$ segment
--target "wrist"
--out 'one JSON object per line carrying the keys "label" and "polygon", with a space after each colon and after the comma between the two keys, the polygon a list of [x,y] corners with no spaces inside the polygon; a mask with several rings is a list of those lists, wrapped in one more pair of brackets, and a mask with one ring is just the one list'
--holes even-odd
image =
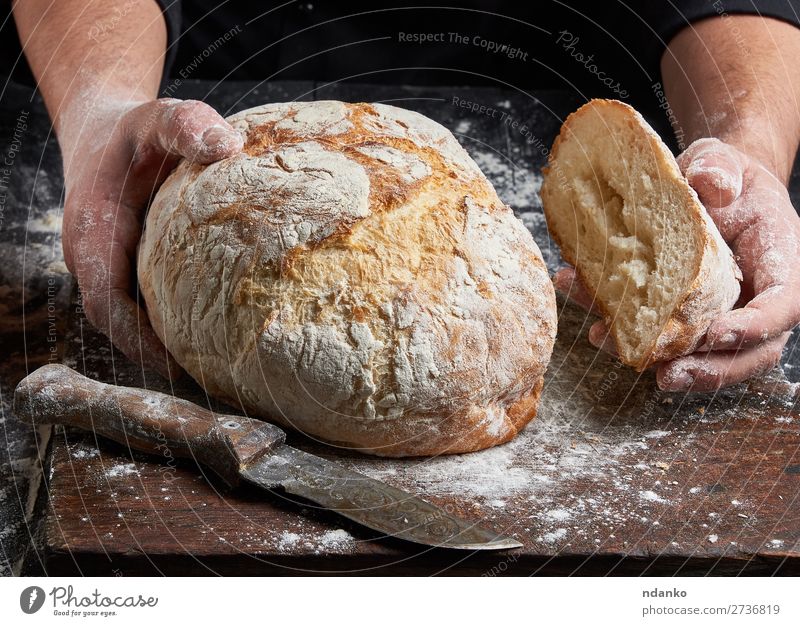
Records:
{"label": "wrist", "polygon": [[65,98],[54,118],[54,125],[64,165],[65,175],[68,179],[73,172],[72,162],[82,163],[96,149],[107,149],[108,144],[117,127],[126,113],[151,99],[145,94],[122,91],[100,92],[94,91],[82,93],[76,90],[75,95]]}

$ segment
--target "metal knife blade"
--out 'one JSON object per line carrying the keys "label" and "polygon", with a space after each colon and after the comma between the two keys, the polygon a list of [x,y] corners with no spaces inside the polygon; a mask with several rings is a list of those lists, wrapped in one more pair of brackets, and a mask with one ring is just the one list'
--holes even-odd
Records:
{"label": "metal knife blade", "polygon": [[285,445],[281,445],[267,453],[255,463],[242,469],[239,475],[248,482],[272,490],[278,485],[288,493],[306,498],[349,519],[386,535],[425,545],[468,550],[500,550],[523,547],[520,543],[448,513],[441,508],[409,493],[325,459]]}
{"label": "metal knife blade", "polygon": [[17,385],[14,397],[14,414],[34,424],[63,424],[85,429],[141,451],[163,456],[166,448],[173,456],[191,459],[210,468],[230,485],[236,487],[242,480],[270,490],[281,488],[291,494],[303,497],[381,533],[424,545],[474,550],[496,550],[522,547],[518,542],[475,525],[413,495],[324,459],[287,446],[284,431],[271,424],[242,416],[216,414],[189,401],[150,390],[111,385],[92,380],[63,365],[50,364],[37,369]]}

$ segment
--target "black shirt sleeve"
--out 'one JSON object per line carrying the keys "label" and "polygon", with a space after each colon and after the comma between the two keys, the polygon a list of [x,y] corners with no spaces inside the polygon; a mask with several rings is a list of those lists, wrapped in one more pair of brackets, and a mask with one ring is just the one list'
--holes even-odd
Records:
{"label": "black shirt sleeve", "polygon": [[182,21],[181,8],[182,0],[156,0],[161,9],[165,19],[167,32],[167,46],[161,85],[162,90],[166,87],[172,72],[173,67],[178,50],[179,43],[182,26]]}
{"label": "black shirt sleeve", "polygon": [[643,37],[642,46],[648,66],[658,67],[661,56],[672,38],[688,25],[703,19],[717,16],[724,18],[732,15],[743,14],[759,15],[779,19],[800,27],[800,0],[663,0],[643,2],[635,10],[644,22],[642,30]]}

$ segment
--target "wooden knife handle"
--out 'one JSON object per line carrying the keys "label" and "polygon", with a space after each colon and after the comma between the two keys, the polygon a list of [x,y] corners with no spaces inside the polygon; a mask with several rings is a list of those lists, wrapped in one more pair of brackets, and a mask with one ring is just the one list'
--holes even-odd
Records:
{"label": "wooden knife handle", "polygon": [[234,415],[217,415],[191,402],[153,391],[106,384],[92,380],[64,365],[50,364],[37,369],[19,383],[14,393],[14,412],[18,418],[34,424],[63,424],[89,430],[135,449],[168,458],[175,457],[190,458],[211,468],[231,486],[239,484],[239,470],[285,440],[285,434],[281,429],[262,421]]}

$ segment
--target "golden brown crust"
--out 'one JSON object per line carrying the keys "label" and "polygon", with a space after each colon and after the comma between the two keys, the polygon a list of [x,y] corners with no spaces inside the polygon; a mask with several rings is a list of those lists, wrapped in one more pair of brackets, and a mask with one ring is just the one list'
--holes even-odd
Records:
{"label": "golden brown crust", "polygon": [[318,102],[268,105],[238,114],[229,121],[247,135],[244,154],[202,169],[182,164],[164,185],[151,207],[141,248],[140,281],[147,306],[155,312],[154,328],[181,365],[211,393],[257,416],[263,416],[326,441],[375,454],[397,456],[465,452],[507,441],[535,415],[543,374],[551,353],[556,329],[555,296],[538,249],[528,233],[448,131],[420,115],[383,105]]}

